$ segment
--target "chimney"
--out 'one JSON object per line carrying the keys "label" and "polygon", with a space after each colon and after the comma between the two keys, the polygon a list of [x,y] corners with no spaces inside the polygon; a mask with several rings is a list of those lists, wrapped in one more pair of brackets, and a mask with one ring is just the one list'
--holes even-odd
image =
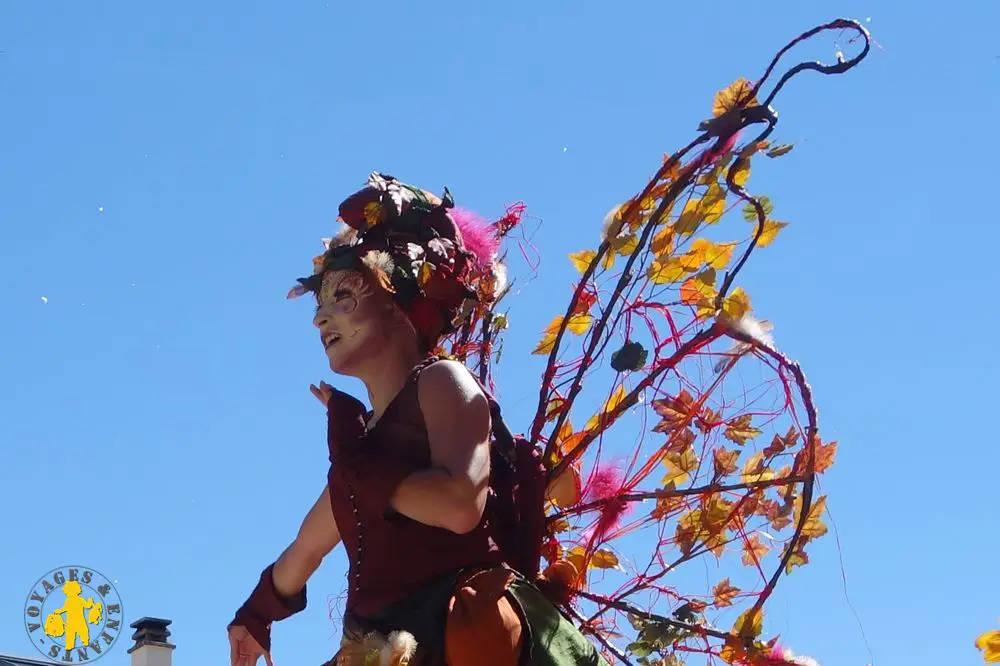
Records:
{"label": "chimney", "polygon": [[171,666],[172,651],[175,649],[175,645],[169,643],[168,638],[171,632],[166,628],[171,624],[170,620],[148,617],[143,617],[129,625],[135,630],[131,638],[136,642],[127,652],[131,655],[131,666]]}

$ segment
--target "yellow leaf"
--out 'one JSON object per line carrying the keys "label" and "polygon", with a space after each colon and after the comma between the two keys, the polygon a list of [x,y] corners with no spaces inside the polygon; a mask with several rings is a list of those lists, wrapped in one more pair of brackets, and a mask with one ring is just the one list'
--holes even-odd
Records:
{"label": "yellow leaf", "polygon": [[655,256],[661,256],[670,252],[673,248],[673,229],[668,226],[662,229],[655,234],[651,242],[650,249]]}
{"label": "yellow leaf", "polygon": [[[825,511],[826,497],[822,496],[812,503],[802,531],[802,535],[812,539],[818,538],[826,534],[829,529],[820,518]],[[802,502],[801,499],[796,503],[795,522],[797,525],[801,512],[801,508]]]}
{"label": "yellow leaf", "polygon": [[[546,354],[551,352],[554,346],[555,340],[563,321],[564,317],[560,315],[555,317],[548,326],[542,339],[533,351],[532,354]],[[572,315],[567,325],[567,329],[571,332],[577,334],[585,333],[591,325],[592,318],[589,314],[583,313]]]}
{"label": "yellow leaf", "polygon": [[635,252],[638,246],[638,237],[634,234],[627,234],[627,235],[617,237],[611,242],[612,246],[620,256],[628,256]]}
{"label": "yellow leaf", "polygon": [[[550,422],[556,418],[561,412],[565,404],[565,399],[557,396],[549,401],[546,408],[545,418],[546,422]],[[568,419],[564,424],[564,425],[569,422]]]}
{"label": "yellow leaf", "polygon": [[748,439],[752,439],[760,435],[761,431],[751,426],[752,414],[744,414],[731,420],[728,425],[724,434],[727,439],[739,445],[744,445]]}
{"label": "yellow leaf", "polygon": [[726,267],[731,260],[734,251],[737,245],[736,243],[728,243],[712,244],[711,242],[704,252],[704,261],[712,267],[720,269]]}
{"label": "yellow leaf", "polygon": [[651,264],[647,272],[648,277],[656,284],[663,284],[676,282],[682,279],[688,273],[696,269],[689,269],[682,265],[681,260],[675,257],[671,257],[664,262],[655,259]]}
{"label": "yellow leaf", "polygon": [[791,554],[785,566],[785,573],[790,575],[795,567],[807,565],[809,561],[808,556],[800,547]]}
{"label": "yellow leaf", "polygon": [[778,221],[771,219],[766,219],[764,223],[764,229],[757,242],[757,247],[765,247],[771,244],[775,239],[778,234],[788,223]]}
{"label": "yellow leaf", "polygon": [[569,255],[570,259],[577,271],[582,273],[586,271],[590,264],[596,256],[596,251],[592,250],[583,250]]}
{"label": "yellow leaf", "polygon": [[619,564],[619,561],[616,555],[609,550],[603,549],[594,552],[590,563],[592,567],[602,569],[616,568]]}
{"label": "yellow leaf", "polygon": [[549,483],[546,490],[546,497],[552,502],[560,507],[568,507],[580,501],[581,493],[580,476],[578,471],[571,464],[561,473]]}
{"label": "yellow leaf", "polygon": [[700,209],[706,223],[714,223],[719,221],[725,212],[726,192],[719,184],[715,183],[710,186],[701,202]]}
{"label": "yellow leaf", "polygon": [[577,572],[585,572],[584,562],[586,555],[585,550],[579,546],[574,546],[566,558],[566,561],[573,565]]}
{"label": "yellow leaf", "polygon": [[593,318],[588,314],[575,314],[571,316],[567,327],[570,332],[580,335],[586,332],[590,326]]}
{"label": "yellow leaf", "polygon": [[734,184],[740,187],[744,187],[749,179],[750,171],[750,160],[740,157],[734,165],[733,180]]}
{"label": "yellow leaf", "polygon": [[685,483],[690,477],[690,473],[698,467],[698,459],[692,448],[686,448],[683,452],[675,451],[671,451],[666,454],[663,459],[664,465],[667,470],[667,474],[663,477],[662,485],[666,486],[672,483],[676,486]]}
{"label": "yellow leaf", "polygon": [[763,452],[758,452],[749,458],[745,463],[741,483],[751,483],[774,480],[775,476],[774,472],[763,464]]}
{"label": "yellow leaf", "polygon": [[983,656],[985,663],[990,664],[1000,663],[1000,631],[996,630],[984,633],[977,637],[975,643],[976,648],[984,653]]}
{"label": "yellow leaf", "polygon": [[741,639],[755,639],[763,632],[763,611],[759,610],[755,611],[751,608],[741,614],[734,625],[733,630]]}
{"label": "yellow leaf", "polygon": [[744,78],[740,78],[715,95],[712,112],[714,117],[718,117],[727,111],[736,107],[743,107],[757,104],[756,97],[751,97],[752,89],[752,84]]}
{"label": "yellow leaf", "polygon": [[612,251],[608,251],[605,255],[602,262],[602,267],[606,270],[610,270],[613,266],[615,262],[616,253]]}
{"label": "yellow leaf", "polygon": [[605,426],[609,425],[607,416],[617,409],[624,399],[626,395],[624,384],[619,384],[615,390],[605,403],[600,413],[591,418],[586,425],[584,431],[593,431],[602,425],[602,419]]}
{"label": "yellow leaf", "polygon": [[750,311],[750,304],[749,297],[741,287],[737,287],[731,294],[724,299],[723,306],[723,311],[726,316],[737,321]]}
{"label": "yellow leaf", "polygon": [[674,225],[674,229],[679,235],[689,236],[694,234],[703,218],[701,207],[701,199],[692,197],[686,203],[678,219]]}

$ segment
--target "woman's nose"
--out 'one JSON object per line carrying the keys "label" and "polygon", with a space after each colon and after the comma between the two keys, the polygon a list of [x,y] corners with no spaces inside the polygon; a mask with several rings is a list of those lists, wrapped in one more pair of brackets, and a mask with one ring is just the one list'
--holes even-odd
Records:
{"label": "woman's nose", "polygon": [[329,317],[327,313],[319,309],[314,316],[313,321],[314,327],[320,328],[329,323]]}

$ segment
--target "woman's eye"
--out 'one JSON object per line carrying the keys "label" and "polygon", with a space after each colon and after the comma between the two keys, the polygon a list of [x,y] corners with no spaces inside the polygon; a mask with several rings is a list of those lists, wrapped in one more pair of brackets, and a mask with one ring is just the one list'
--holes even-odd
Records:
{"label": "woman's eye", "polygon": [[341,299],[350,297],[351,293],[346,290],[337,290],[334,294],[334,298],[337,300],[341,300]]}

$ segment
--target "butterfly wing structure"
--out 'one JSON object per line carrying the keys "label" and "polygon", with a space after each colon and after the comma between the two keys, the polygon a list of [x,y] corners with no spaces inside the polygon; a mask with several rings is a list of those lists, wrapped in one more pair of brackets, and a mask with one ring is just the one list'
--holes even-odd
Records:
{"label": "butterfly wing structure", "polygon": [[[792,147],[770,141],[778,117],[770,104],[791,78],[804,70],[834,75],[850,70],[869,53],[870,36],[860,23],[840,18],[802,34],[781,50],[757,82],[740,79],[718,93],[700,133],[687,147],[667,156],[643,189],[612,210],[595,231],[595,248],[582,248],[569,257],[579,274],[568,301],[550,321],[534,351],[545,361],[534,415],[524,435],[540,454],[547,475],[538,584],[611,658],[626,663],[684,663],[697,652],[734,664],[762,664],[790,653],[766,635],[765,604],[781,578],[809,562],[810,544],[828,531],[823,519],[826,501],[816,480],[834,462],[836,443],[821,440],[812,391],[800,366],[776,348],[770,322],[759,319],[739,278],[748,260],[770,250],[787,223],[775,219],[771,198],[747,190],[751,168],[788,154]],[[492,297],[466,307],[461,324],[444,345],[443,352],[465,361],[488,387],[509,317],[498,308],[510,285],[499,291],[485,276]],[[860,53],[831,65],[808,61],[790,68],[763,94],[783,55],[796,44],[827,31],[855,33]],[[500,248],[519,225],[524,208],[518,204],[490,226]]]}

